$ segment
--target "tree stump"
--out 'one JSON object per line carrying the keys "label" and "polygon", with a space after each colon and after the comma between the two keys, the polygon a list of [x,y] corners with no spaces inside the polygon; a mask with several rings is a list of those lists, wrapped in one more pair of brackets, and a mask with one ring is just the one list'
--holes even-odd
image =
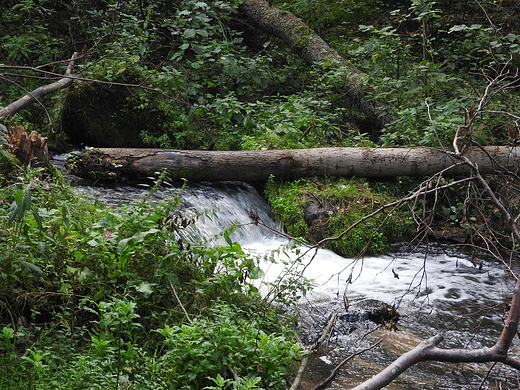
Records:
{"label": "tree stump", "polygon": [[9,126],[8,131],[6,135],[6,139],[11,146],[8,148],[9,152],[13,154],[17,157],[21,164],[25,165],[32,164],[41,165],[49,163],[49,157],[47,141],[47,137],[41,136],[37,131],[32,131],[29,135],[22,126],[17,125],[15,126]]}

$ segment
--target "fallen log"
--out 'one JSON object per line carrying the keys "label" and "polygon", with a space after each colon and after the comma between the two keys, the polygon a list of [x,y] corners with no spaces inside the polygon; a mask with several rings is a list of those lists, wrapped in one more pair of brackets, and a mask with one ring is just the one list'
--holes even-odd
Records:
{"label": "fallen log", "polygon": [[258,0],[242,0],[240,8],[257,26],[268,33],[281,39],[290,49],[301,57],[307,64],[312,65],[325,62],[329,62],[333,67],[341,68],[345,71],[336,87],[344,90],[345,94],[358,109],[365,114],[369,124],[375,127],[377,139],[378,132],[390,119],[386,113],[389,110],[380,103],[374,103],[366,99],[367,81],[369,77],[351,66],[341,55],[300,19],[294,15],[273,5],[272,1]]}
{"label": "fallen log", "polygon": [[[96,148],[70,154],[65,165],[71,173],[86,178],[123,181],[153,177],[155,173],[167,169],[171,180],[186,179],[190,181],[265,181],[272,175],[278,178],[287,179],[328,175],[332,176],[365,177],[426,176],[445,170],[444,174],[454,176],[468,173],[469,169],[453,153],[432,148],[419,147],[415,148],[328,148],[277,150],[233,151],[216,151],[116,148]],[[520,147],[489,146],[482,149],[476,148],[468,152],[468,156],[477,163],[481,174],[493,173],[502,168],[517,172],[520,161],[519,157]]]}

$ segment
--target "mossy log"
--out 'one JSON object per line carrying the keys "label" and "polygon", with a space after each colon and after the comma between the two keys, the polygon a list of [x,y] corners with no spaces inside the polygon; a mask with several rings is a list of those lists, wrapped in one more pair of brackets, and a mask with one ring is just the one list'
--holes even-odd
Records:
{"label": "mossy log", "polygon": [[357,108],[367,116],[367,122],[378,131],[383,128],[388,121],[387,109],[380,104],[375,104],[365,99],[368,76],[357,69],[353,68],[343,57],[306,24],[300,19],[286,10],[282,10],[272,5],[272,1],[260,0],[242,0],[240,9],[259,27],[268,33],[281,39],[289,48],[303,59],[307,64],[312,65],[319,63],[328,62],[333,66],[340,68],[346,71],[342,79],[342,85],[337,85],[337,88],[343,88],[346,95]]}
{"label": "mossy log", "polygon": [[[278,150],[234,151],[200,151],[153,149],[115,148],[100,148],[87,150],[70,155],[66,165],[71,172],[81,177],[117,180],[121,181],[151,177],[157,172],[167,169],[171,180],[186,179],[192,181],[265,181],[272,175],[278,178],[289,179],[329,175],[334,176],[377,178],[382,177],[433,175],[441,171],[447,176],[455,176],[469,173],[469,169],[452,153],[431,148],[418,147],[416,148],[326,148]],[[491,146],[480,149],[475,148],[466,154],[478,165],[480,173],[487,174],[503,169],[514,171],[518,170],[520,147]]]}

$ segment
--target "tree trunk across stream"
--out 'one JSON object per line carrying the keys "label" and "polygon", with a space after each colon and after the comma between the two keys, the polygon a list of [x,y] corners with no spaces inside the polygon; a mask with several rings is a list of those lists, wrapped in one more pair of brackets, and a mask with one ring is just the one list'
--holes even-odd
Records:
{"label": "tree trunk across stream", "polygon": [[[192,181],[265,181],[272,175],[278,178],[290,179],[328,175],[336,176],[376,178],[383,177],[433,175],[445,169],[444,175],[453,176],[468,173],[468,169],[452,152],[431,148],[418,147],[414,148],[328,148],[277,150],[233,151],[215,151],[119,148],[95,148],[72,154],[67,159],[68,170],[79,176],[97,179],[127,180],[153,177],[155,173],[167,169],[171,180],[186,179]],[[516,171],[520,162],[519,157],[520,149],[516,147],[498,146],[488,146],[481,149],[475,147],[465,154],[477,163],[480,174],[492,173],[502,169]]]}

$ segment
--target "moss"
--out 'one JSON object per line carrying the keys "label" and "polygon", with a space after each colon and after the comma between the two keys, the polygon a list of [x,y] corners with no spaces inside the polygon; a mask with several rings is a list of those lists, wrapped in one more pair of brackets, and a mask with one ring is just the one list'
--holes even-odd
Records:
{"label": "moss", "polygon": [[[334,179],[302,179],[290,182],[271,180],[266,184],[266,195],[276,218],[283,222],[289,235],[314,243],[324,238],[337,236],[358,221],[385,204],[396,200],[399,193],[397,186],[370,182],[360,179],[332,178]],[[343,255],[356,256],[365,250],[364,254],[380,254],[388,251],[392,243],[402,241],[412,235],[413,224],[409,213],[397,210],[385,222],[388,212],[381,213],[361,223],[340,239],[326,243],[325,247]]]}

